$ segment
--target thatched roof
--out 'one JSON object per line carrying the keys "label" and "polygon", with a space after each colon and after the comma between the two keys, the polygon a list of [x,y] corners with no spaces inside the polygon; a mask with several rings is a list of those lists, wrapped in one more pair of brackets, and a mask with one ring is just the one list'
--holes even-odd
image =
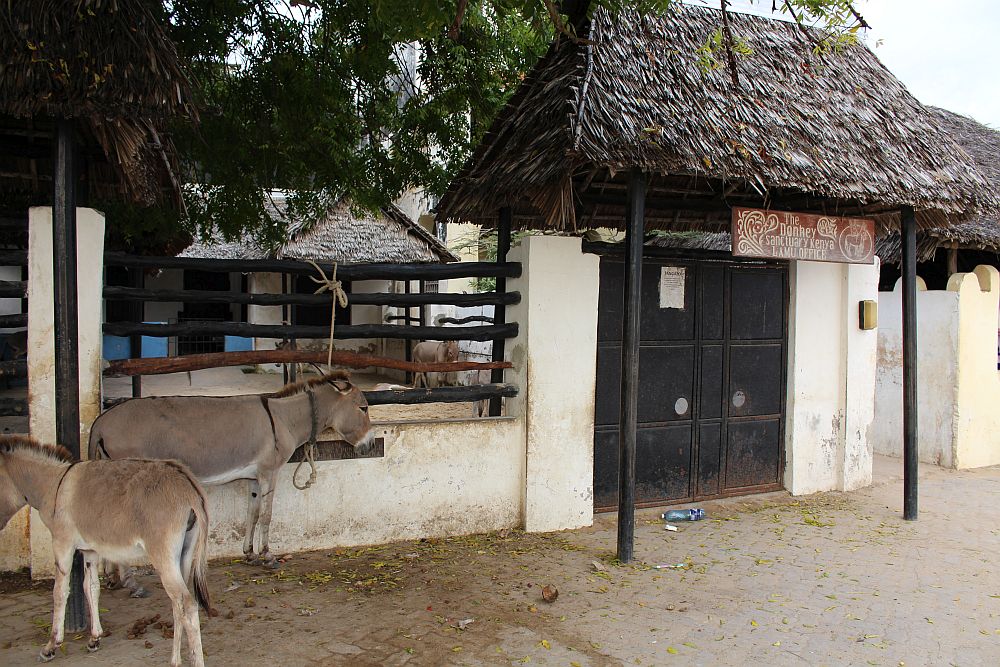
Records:
{"label": "thatched roof", "polygon": [[650,173],[646,226],[667,229],[728,227],[730,206],[748,205],[877,217],[889,223],[900,205],[913,205],[923,226],[939,224],[1000,204],[970,160],[941,130],[940,124],[862,44],[819,57],[797,25],[749,15],[732,14],[732,33],[753,51],[738,58],[738,87],[726,69],[706,70],[699,62],[699,48],[720,25],[719,11],[675,3],[663,17],[625,12],[616,17],[598,8],[580,44],[564,40],[553,44],[522,84],[439,204],[438,215],[446,219],[493,223],[498,207],[512,204],[517,225],[562,227],[621,226],[626,172],[637,167]]}
{"label": "thatched roof", "polygon": [[[334,206],[325,218],[315,223],[291,220],[289,240],[278,249],[268,250],[247,239],[227,242],[221,239],[209,242],[196,241],[179,255],[187,257],[230,259],[262,259],[266,258],[311,260],[344,264],[382,262],[405,263],[442,263],[460,261],[438,239],[413,221],[396,206],[390,205],[382,209],[379,215],[355,215],[346,199]],[[272,194],[268,201],[268,208],[273,218],[287,220],[289,216],[284,196],[280,194]]]}
{"label": "thatched roof", "polygon": [[46,162],[53,117],[77,118],[92,196],[114,194],[148,205],[161,199],[164,191],[179,199],[175,152],[164,130],[167,120],[178,115],[196,119],[189,83],[179,63],[177,53],[161,26],[162,4],[151,0],[18,0],[7,3],[0,17],[0,136],[4,137],[2,190],[15,191],[40,190],[40,162]]}
{"label": "thatched roof", "polygon": [[[940,108],[928,107],[948,134],[972,159],[976,167],[991,183],[992,192],[1000,196],[1000,132],[970,118]],[[917,254],[919,262],[933,259],[938,248],[951,248],[1000,252],[1000,216],[994,214],[975,218],[952,226],[923,229],[917,234]],[[898,233],[891,232],[878,240],[876,252],[884,263],[900,263],[900,239]]]}

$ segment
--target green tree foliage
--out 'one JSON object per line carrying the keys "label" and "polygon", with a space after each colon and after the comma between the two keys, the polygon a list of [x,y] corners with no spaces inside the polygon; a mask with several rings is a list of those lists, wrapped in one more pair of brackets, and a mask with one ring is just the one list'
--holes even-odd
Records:
{"label": "green tree foliage", "polygon": [[[415,186],[434,194],[442,193],[498,111],[554,37],[574,39],[572,24],[551,0],[163,0],[163,19],[200,92],[201,123],[198,128],[174,127],[173,136],[186,166],[188,232],[205,234],[217,227],[229,238],[248,232],[267,244],[279,241],[285,235],[285,221],[271,221],[261,194],[275,188],[293,192],[290,207],[295,216],[313,220],[333,200],[347,195],[357,207],[373,210]],[[792,0],[800,16],[840,21],[849,8],[844,0]],[[673,0],[595,0],[589,6],[662,12]],[[406,45],[417,45],[420,56],[414,73],[404,57]],[[124,219],[170,219],[134,211]],[[559,5],[570,14],[581,0],[566,0]]]}

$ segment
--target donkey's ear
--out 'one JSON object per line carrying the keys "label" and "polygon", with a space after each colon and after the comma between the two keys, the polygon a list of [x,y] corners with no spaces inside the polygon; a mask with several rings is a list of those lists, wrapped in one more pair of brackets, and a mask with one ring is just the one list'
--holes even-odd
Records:
{"label": "donkey's ear", "polygon": [[354,388],[350,381],[341,379],[336,379],[338,380],[333,380],[329,383],[336,388],[340,393],[345,394],[349,393]]}

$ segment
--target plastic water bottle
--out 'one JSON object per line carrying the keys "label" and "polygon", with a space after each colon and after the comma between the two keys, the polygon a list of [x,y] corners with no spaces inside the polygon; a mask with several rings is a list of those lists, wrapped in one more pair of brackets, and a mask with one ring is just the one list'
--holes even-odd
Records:
{"label": "plastic water bottle", "polygon": [[669,510],[661,515],[661,519],[668,521],[697,521],[705,518],[705,513],[703,509],[697,508],[681,509]]}

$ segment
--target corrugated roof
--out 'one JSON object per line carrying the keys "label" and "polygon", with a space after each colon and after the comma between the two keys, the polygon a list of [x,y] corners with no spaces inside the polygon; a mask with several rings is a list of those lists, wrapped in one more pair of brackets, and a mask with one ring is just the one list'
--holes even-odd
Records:
{"label": "corrugated roof", "polygon": [[[754,16],[732,14],[732,32],[753,51],[738,58],[739,85],[735,87],[727,70],[706,71],[698,62],[698,49],[721,24],[718,10],[675,4],[662,16],[625,11],[616,16],[597,8],[581,43],[564,40],[553,45],[495,121],[489,133],[440,202],[437,214],[445,219],[492,222],[500,206],[511,205],[520,226],[604,226],[623,213],[606,209],[610,199],[623,200],[622,174],[637,167],[651,174],[646,225],[663,228],[727,226],[726,205],[786,202],[800,210],[860,211],[891,216],[900,205],[914,205],[921,225],[942,224],[974,211],[995,209],[1000,202],[965,153],[943,131],[939,119],[919,103],[864,45],[848,46],[843,52],[817,56],[798,25]],[[689,208],[683,220],[669,214]]]}

